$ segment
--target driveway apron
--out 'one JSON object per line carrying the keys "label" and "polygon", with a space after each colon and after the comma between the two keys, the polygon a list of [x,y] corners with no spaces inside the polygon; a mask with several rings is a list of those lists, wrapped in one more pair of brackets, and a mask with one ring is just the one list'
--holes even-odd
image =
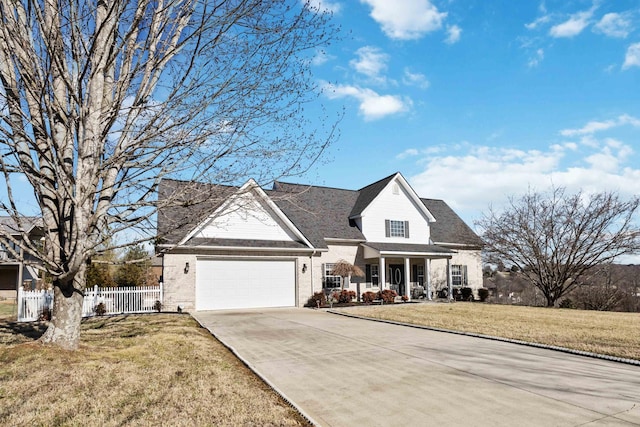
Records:
{"label": "driveway apron", "polygon": [[233,350],[254,370],[319,425],[332,426],[640,426],[640,367],[496,341],[345,317],[310,309],[265,309],[260,310],[197,312],[192,315],[222,342]]}

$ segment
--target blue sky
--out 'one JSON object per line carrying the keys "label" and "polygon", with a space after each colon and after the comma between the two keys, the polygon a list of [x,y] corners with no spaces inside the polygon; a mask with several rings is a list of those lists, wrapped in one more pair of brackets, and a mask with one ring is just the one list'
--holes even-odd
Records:
{"label": "blue sky", "polygon": [[315,168],[301,179],[304,183],[356,189],[400,170],[420,196],[445,199],[471,226],[491,205],[499,208],[510,195],[520,195],[531,189],[543,191],[553,185],[588,191],[617,190],[624,198],[640,193],[640,14],[638,1],[412,0],[314,0],[313,5],[333,12],[335,22],[341,26],[343,39],[315,57],[314,74],[324,90],[323,102],[332,111],[344,110],[339,139]]}

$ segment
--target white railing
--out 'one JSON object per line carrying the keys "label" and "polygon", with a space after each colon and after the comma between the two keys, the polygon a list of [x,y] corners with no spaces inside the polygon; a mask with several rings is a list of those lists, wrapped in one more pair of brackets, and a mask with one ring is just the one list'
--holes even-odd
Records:
{"label": "white railing", "polygon": [[[163,297],[162,282],[160,286],[138,287],[95,287],[85,291],[83,303],[83,317],[88,317],[96,315],[96,311],[106,314],[118,314],[145,313],[158,311],[157,303],[162,303]],[[39,320],[44,310],[53,308],[53,291],[24,291],[21,287],[18,292],[18,321],[22,322]]]}

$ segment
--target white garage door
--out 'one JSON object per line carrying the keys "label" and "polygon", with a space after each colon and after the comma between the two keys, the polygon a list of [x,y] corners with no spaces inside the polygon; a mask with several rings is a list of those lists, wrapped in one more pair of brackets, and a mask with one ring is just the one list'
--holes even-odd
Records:
{"label": "white garage door", "polygon": [[205,310],[272,307],[290,307],[295,306],[295,261],[291,260],[198,260],[196,274],[196,310]]}

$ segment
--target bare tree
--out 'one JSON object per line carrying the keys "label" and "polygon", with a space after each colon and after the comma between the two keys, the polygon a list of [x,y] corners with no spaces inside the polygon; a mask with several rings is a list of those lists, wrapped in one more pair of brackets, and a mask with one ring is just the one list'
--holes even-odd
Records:
{"label": "bare tree", "polygon": [[[21,224],[21,205],[16,199],[16,181],[26,179],[32,188],[45,228],[44,251],[37,244],[24,243],[24,250],[41,258],[54,279],[55,297],[53,319],[41,341],[69,348],[77,348],[87,261],[113,235],[135,228],[133,245],[152,237],[158,185],[163,176],[236,185],[250,177],[265,183],[280,176],[301,173],[317,158],[331,138],[335,126],[310,130],[303,108],[318,96],[310,71],[312,56],[336,35],[327,14],[298,0],[118,0],[104,1],[0,0],[0,171],[5,177],[7,196],[0,209]],[[3,242],[11,242],[10,235],[2,235]]]}
{"label": "bare tree", "polygon": [[519,199],[511,198],[508,207],[500,214],[491,209],[477,224],[482,230],[489,262],[499,262],[518,267],[522,274],[543,293],[548,306],[554,306],[557,300],[580,283],[579,279],[588,269],[596,265],[612,261],[621,255],[637,253],[640,249],[640,232],[633,222],[634,216],[638,210],[640,199],[636,197],[628,201],[622,201],[616,193],[605,192],[589,195],[582,192],[567,194],[564,188],[554,188],[548,193],[529,192]]}

